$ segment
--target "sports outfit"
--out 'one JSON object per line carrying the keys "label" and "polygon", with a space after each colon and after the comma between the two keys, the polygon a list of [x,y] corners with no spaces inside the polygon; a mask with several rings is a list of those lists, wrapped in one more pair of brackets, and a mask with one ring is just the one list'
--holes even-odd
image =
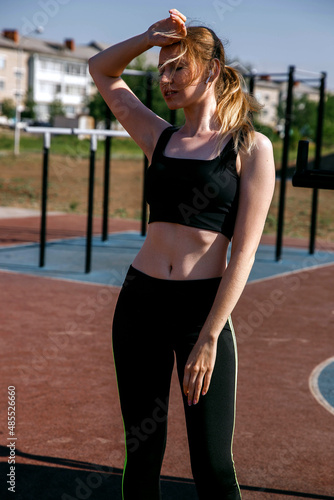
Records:
{"label": "sports outfit", "polygon": [[[161,500],[160,474],[166,442],[168,403],[171,378],[175,358],[181,391],[185,364],[211,308],[222,277],[193,280],[168,280],[152,277],[130,266],[118,299],[113,322],[113,349],[121,407],[125,431],[126,453],[122,487],[124,500]],[[239,191],[239,179],[236,169],[236,154],[232,138],[220,154],[212,160],[200,160],[171,158],[164,155],[165,146],[177,127],[168,127],[162,133],[157,143],[146,179],[147,200],[150,206],[149,224],[158,221],[170,222],[220,232],[231,240],[236,217]],[[199,500],[240,500],[240,490],[236,478],[232,454],[232,443],[234,427],[237,368],[236,344],[232,323],[229,318],[218,339],[216,361],[208,392],[196,405],[188,406],[187,398],[183,396],[192,470],[198,494]]]}

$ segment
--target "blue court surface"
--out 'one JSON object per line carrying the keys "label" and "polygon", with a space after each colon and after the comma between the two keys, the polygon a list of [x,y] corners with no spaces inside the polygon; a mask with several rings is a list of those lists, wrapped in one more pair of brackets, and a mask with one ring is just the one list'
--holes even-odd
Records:
{"label": "blue court surface", "polygon": [[334,408],[334,389],[333,385],[334,375],[334,359],[326,366],[323,369],[319,374],[318,383],[319,388],[322,395],[325,399],[329,406]]}
{"label": "blue court surface", "polygon": [[[100,237],[93,237],[91,268],[91,273],[85,273],[86,243],[86,238],[76,238],[53,241],[47,243],[45,253],[45,267],[39,267],[39,244],[26,244],[0,248],[0,269],[32,275],[82,282],[116,286],[121,286],[128,268],[145,240],[138,232],[129,231],[118,233],[112,233],[107,241],[103,242]],[[255,262],[249,278],[249,282],[268,278],[305,269],[313,268],[334,263],[334,251],[318,251],[313,255],[309,255],[306,249],[284,248],[281,261],[275,262],[275,248],[271,245],[260,245],[256,255]]]}

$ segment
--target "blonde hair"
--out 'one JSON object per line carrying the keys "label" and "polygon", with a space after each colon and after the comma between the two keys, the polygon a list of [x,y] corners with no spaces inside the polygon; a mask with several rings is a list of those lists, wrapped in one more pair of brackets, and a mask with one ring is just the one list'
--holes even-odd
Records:
{"label": "blonde hair", "polygon": [[252,120],[252,113],[259,111],[262,107],[253,96],[243,90],[245,83],[241,74],[235,69],[225,64],[225,52],[222,42],[212,30],[203,26],[188,26],[186,37],[175,43],[180,46],[180,54],[176,57],[164,63],[164,65],[173,62],[178,63],[182,57],[186,55],[193,70],[193,75],[190,84],[199,76],[204,72],[208,76],[210,68],[214,59],[218,59],[220,63],[220,72],[215,85],[215,93],[217,105],[217,116],[221,124],[219,132],[220,138],[217,149],[219,149],[227,133],[233,133],[234,145],[236,150],[241,149],[249,154],[255,146],[255,141],[254,128]]}

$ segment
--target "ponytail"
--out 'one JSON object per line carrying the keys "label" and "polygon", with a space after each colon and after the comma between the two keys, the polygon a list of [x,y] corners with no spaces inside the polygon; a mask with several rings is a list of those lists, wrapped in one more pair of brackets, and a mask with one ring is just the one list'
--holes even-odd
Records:
{"label": "ponytail", "polygon": [[241,74],[235,69],[230,66],[225,65],[221,67],[221,71],[216,84],[217,113],[221,124],[220,132],[222,136],[229,132],[233,132],[234,144],[236,150],[241,149],[250,154],[254,146],[254,129],[252,117],[252,113],[259,111],[262,107],[253,96],[244,91],[245,86],[245,82]]}

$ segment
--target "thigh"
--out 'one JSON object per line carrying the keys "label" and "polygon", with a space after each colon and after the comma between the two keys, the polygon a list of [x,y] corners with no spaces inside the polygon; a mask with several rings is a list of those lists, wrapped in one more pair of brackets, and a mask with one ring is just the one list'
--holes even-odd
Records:
{"label": "thigh", "polygon": [[[188,430],[192,436],[193,431],[198,433],[200,425],[202,429],[200,439],[206,442],[211,443],[213,447],[231,444],[234,423],[236,382],[237,374],[237,361],[234,334],[230,327],[230,323],[228,321],[218,338],[217,353],[215,365],[208,392],[205,396],[201,396],[198,404],[189,407],[187,403],[187,399],[184,395],[184,401]],[[176,352],[179,381],[181,389],[183,380],[184,371],[184,367],[192,348],[198,337],[198,332],[186,335],[182,346],[179,346]],[[199,442],[198,435],[196,441]]]}
{"label": "thigh", "polygon": [[[187,398],[183,397],[192,469],[194,477],[200,498],[207,498],[209,490],[212,499],[219,498],[239,498],[239,492],[235,476],[232,454],[232,444],[235,414],[235,402],[237,367],[237,362],[234,333],[229,320],[220,335],[218,341],[216,362],[208,392],[205,396],[201,396],[198,404],[188,407]],[[198,332],[194,332],[185,336],[183,344],[177,353],[177,363],[179,380],[182,391],[182,384],[185,364],[189,354],[198,337]]]}
{"label": "thigh", "polygon": [[152,312],[149,297],[146,291],[131,284],[121,290],[114,316],[112,334],[114,359],[122,414],[126,435],[127,452],[139,454],[151,446],[151,451],[156,446],[160,451],[164,444],[166,431],[168,402],[171,376],[174,362],[174,354],[166,339],[159,316],[154,308]]}

